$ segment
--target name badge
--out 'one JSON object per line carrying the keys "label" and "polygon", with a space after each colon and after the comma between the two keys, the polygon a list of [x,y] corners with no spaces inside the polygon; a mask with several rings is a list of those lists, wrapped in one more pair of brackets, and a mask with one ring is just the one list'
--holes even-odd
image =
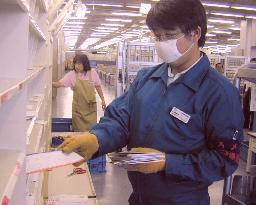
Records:
{"label": "name badge", "polygon": [[170,114],[181,121],[185,123],[188,123],[191,116],[187,114],[179,109],[175,107],[173,107],[170,113]]}

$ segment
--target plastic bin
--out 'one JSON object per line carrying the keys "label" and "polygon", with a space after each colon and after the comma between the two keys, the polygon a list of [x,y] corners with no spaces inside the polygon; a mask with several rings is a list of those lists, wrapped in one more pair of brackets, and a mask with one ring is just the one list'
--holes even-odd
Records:
{"label": "plastic bin", "polygon": [[52,118],[52,132],[71,132],[73,131],[72,124],[72,118]]}
{"label": "plastic bin", "polygon": [[97,158],[93,159],[92,159],[87,162],[90,172],[90,173],[94,174],[95,173],[99,173],[106,172],[106,155],[104,155]]}

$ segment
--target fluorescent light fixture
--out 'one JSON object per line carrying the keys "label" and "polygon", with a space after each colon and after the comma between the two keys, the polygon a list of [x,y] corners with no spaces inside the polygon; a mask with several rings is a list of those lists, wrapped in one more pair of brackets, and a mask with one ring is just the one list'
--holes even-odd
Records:
{"label": "fluorescent light fixture", "polygon": [[114,22],[124,22],[129,23],[133,21],[131,19],[127,19],[113,18],[107,18],[104,20]]}
{"label": "fluorescent light fixture", "polygon": [[115,31],[119,29],[117,28],[109,27],[99,26],[101,27],[97,27],[97,29],[110,30]]}
{"label": "fluorescent light fixture", "polygon": [[246,18],[251,19],[256,19],[256,16],[246,16]]}
{"label": "fluorescent light fixture", "polygon": [[94,37],[104,37],[108,34],[92,34],[89,36]]}
{"label": "fluorescent light fixture", "polygon": [[80,34],[82,32],[69,31],[67,31],[63,33],[66,35],[67,34]]}
{"label": "fluorescent light fixture", "polygon": [[232,47],[236,47],[241,45],[239,44],[232,44],[234,45],[230,44],[227,46]]}
{"label": "fluorescent light fixture", "polygon": [[240,41],[240,39],[236,38],[229,38],[228,41]]}
{"label": "fluorescent light fixture", "polygon": [[207,25],[207,28],[214,28],[214,26],[212,25]]}
{"label": "fluorescent light fixture", "polygon": [[142,14],[148,14],[148,13],[151,8],[151,4],[145,3],[141,3],[140,12]]}
{"label": "fluorescent light fixture", "polygon": [[235,22],[231,20],[227,20],[213,19],[208,19],[209,22],[213,23],[217,23],[230,24],[234,24]]}
{"label": "fluorescent light fixture", "polygon": [[68,24],[75,25],[84,25],[86,23],[84,22],[66,22],[65,25],[66,26],[70,25]]}
{"label": "fluorescent light fixture", "polygon": [[119,4],[108,4],[94,3],[88,3],[85,5],[92,6],[97,6],[110,7],[123,7],[123,5]]}
{"label": "fluorescent light fixture", "polygon": [[98,54],[106,54],[108,52],[106,51],[97,51]]}
{"label": "fluorescent light fixture", "polygon": [[239,27],[232,27],[228,28],[231,30],[238,31],[242,29]]}
{"label": "fluorescent light fixture", "polygon": [[125,7],[129,8],[133,8],[140,9],[142,7],[133,5],[129,5]]}
{"label": "fluorescent light fixture", "polygon": [[143,28],[148,29],[148,26],[146,25],[143,25],[139,27]]}
{"label": "fluorescent light fixture", "polygon": [[104,33],[110,33],[114,31],[110,30],[112,31],[109,30],[97,29],[96,29],[91,29],[94,31]]}
{"label": "fluorescent light fixture", "polygon": [[202,3],[204,6],[213,7],[228,8],[230,7],[230,6],[226,4],[222,4],[212,3]]}
{"label": "fluorescent light fixture", "polygon": [[91,45],[94,44],[100,40],[100,38],[87,38],[83,43],[81,46],[82,50],[83,49],[89,48],[87,47]]}
{"label": "fluorescent light fixture", "polygon": [[63,29],[64,34],[66,32],[76,32],[80,33],[81,31],[81,29]]}
{"label": "fluorescent light fixture", "polygon": [[252,11],[256,11],[256,7],[253,7],[249,6],[251,7],[241,6],[231,6],[231,8],[241,10],[247,10]]}
{"label": "fluorescent light fixture", "polygon": [[86,20],[88,18],[86,17],[70,17],[67,19],[72,20]]}
{"label": "fluorescent light fixture", "polygon": [[81,28],[82,30],[83,26],[69,25],[64,25],[63,28]]}
{"label": "fluorescent light fixture", "polygon": [[207,33],[206,36],[209,37],[215,37],[217,35],[215,34],[211,34]]}
{"label": "fluorescent light fixture", "polygon": [[210,14],[220,16],[232,17],[243,18],[244,18],[244,15],[239,14],[225,13],[221,13],[213,12]]}
{"label": "fluorescent light fixture", "polygon": [[77,7],[75,11],[75,15],[76,17],[80,17],[80,18],[85,16],[86,12],[87,14],[87,9],[85,5],[80,2],[77,4]]}
{"label": "fluorescent light fixture", "polygon": [[113,27],[111,26],[118,27],[124,27],[124,24],[112,23],[103,23],[100,25],[104,26],[108,26]]}
{"label": "fluorescent light fixture", "polygon": [[213,30],[215,31],[211,31],[214,33],[221,34],[229,34],[229,35],[233,33],[229,31]]}
{"label": "fluorescent light fixture", "polygon": [[219,42],[215,41],[206,41],[206,44],[217,44]]}
{"label": "fluorescent light fixture", "polygon": [[143,15],[138,13],[124,12],[112,12],[112,15],[125,16],[129,16],[138,17]]}

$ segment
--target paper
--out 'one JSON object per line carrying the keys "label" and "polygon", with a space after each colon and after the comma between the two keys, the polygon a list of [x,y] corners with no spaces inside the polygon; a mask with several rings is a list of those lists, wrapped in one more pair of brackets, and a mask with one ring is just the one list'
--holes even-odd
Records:
{"label": "paper", "polygon": [[69,154],[66,154],[61,151],[52,151],[54,152],[34,153],[36,154],[27,155],[26,158],[26,173],[29,174],[45,170],[59,167],[64,166],[78,162],[83,160],[83,157],[82,157],[76,153],[73,152]]}
{"label": "paper", "polygon": [[116,153],[111,153],[108,155],[114,164],[121,167],[126,168],[130,166],[131,165],[147,163],[158,162],[164,160],[164,154],[162,153],[149,153],[131,152],[118,152]]}
{"label": "paper", "polygon": [[48,201],[47,205],[92,205],[91,200],[89,200],[87,196],[81,195],[60,195],[56,196],[51,196],[48,200]]}

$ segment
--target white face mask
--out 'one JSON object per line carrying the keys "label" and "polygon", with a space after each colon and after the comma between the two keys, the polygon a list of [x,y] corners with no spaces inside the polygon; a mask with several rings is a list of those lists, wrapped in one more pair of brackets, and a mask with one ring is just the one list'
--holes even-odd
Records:
{"label": "white face mask", "polygon": [[186,52],[182,54],[183,53],[180,53],[177,47],[177,41],[182,38],[184,37],[184,35],[177,39],[175,39],[164,41],[157,41],[155,42],[155,46],[158,56],[167,63],[172,63],[176,61],[186,53],[193,47],[194,43],[190,46]]}

